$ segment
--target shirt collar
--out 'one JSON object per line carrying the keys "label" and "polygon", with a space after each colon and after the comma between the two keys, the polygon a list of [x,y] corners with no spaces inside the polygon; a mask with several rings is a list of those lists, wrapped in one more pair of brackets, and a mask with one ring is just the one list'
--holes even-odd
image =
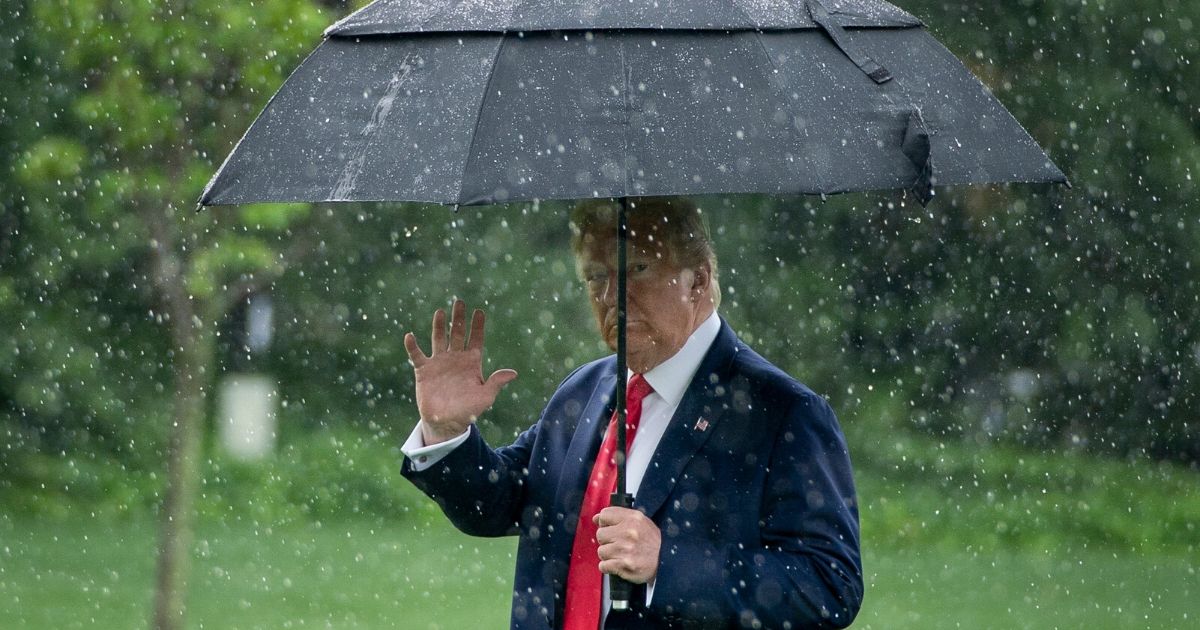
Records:
{"label": "shirt collar", "polygon": [[662,363],[649,370],[643,376],[657,394],[671,405],[678,405],[704,357],[720,331],[720,318],[715,311],[696,329],[677,353]]}

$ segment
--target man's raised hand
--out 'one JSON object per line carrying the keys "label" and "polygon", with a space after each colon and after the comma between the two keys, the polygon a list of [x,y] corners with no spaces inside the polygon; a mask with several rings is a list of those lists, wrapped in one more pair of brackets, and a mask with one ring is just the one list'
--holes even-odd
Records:
{"label": "man's raised hand", "polygon": [[422,421],[422,435],[427,446],[452,439],[463,433],[478,416],[491,407],[502,387],[516,378],[518,373],[510,369],[499,369],[484,380],[482,374],[482,360],[485,318],[483,311],[476,309],[473,313],[469,337],[465,329],[465,303],[457,299],[453,305],[448,339],[444,310],[438,309],[433,316],[432,333],[432,351],[428,356],[421,350],[412,332],[406,334],[404,343],[415,372],[417,405]]}

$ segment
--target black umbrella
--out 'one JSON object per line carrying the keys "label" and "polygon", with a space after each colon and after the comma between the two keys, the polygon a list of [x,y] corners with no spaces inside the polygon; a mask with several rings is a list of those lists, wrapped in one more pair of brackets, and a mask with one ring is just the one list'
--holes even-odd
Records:
{"label": "black umbrella", "polygon": [[[618,453],[624,453],[625,333],[625,250],[627,197],[728,193],[815,194],[903,188],[927,204],[936,185],[1014,182],[1067,182],[1063,174],[986,88],[911,15],[881,0],[467,0],[430,3],[413,0],[379,0],[327,29],[325,40],[274,96],[205,189],[200,204],[215,205],[270,201],[413,201],[452,204],[485,204],[533,199],[620,198],[618,237]],[[618,456],[618,504],[625,505],[623,457]],[[614,603],[623,597],[614,582]]]}
{"label": "black umbrella", "polygon": [[437,7],[409,0],[380,0],[329,28],[325,41],[286,81],[209,184],[200,201],[206,205],[267,201],[415,201],[478,204],[523,200],[717,193],[828,193],[881,189],[911,189],[926,200],[930,185],[1066,181],[1063,175],[1007,111],[915,18],[880,0],[827,0],[830,12],[818,0],[671,0],[600,3],[583,0],[448,2]]}

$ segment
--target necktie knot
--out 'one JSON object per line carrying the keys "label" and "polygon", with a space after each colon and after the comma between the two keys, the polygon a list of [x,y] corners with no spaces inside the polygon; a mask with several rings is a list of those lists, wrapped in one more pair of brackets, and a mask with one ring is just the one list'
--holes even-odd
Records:
{"label": "necktie knot", "polygon": [[654,391],[651,385],[645,379],[643,375],[635,373],[629,380],[627,386],[627,399],[626,406],[629,407],[635,402],[639,403],[648,395]]}

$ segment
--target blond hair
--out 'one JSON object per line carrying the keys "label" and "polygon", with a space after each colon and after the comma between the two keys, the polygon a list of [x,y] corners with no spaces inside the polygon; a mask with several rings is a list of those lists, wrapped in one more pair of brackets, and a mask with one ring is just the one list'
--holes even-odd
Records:
{"label": "blond hair", "polygon": [[[719,284],[717,260],[706,218],[698,205],[685,197],[641,197],[629,199],[628,217],[631,225],[635,217],[652,217],[657,228],[653,237],[663,242],[673,264],[683,268],[694,268],[708,264],[710,280],[710,295],[714,307],[719,306],[721,295]],[[576,204],[570,215],[570,225],[572,233],[571,246],[576,258],[577,271],[582,279],[581,261],[585,236],[603,231],[615,235],[619,200],[602,198],[583,200]]]}

